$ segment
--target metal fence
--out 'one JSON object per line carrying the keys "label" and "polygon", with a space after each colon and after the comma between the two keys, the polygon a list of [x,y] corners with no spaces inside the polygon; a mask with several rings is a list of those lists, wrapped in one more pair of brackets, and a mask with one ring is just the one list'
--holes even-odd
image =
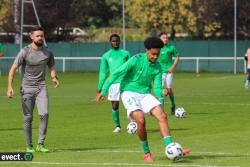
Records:
{"label": "metal fence", "polygon": [[[177,67],[176,71],[187,71],[192,72],[199,73],[203,71],[206,72],[234,72],[234,57],[180,57],[181,60]],[[55,57],[56,63],[56,67],[58,71],[64,72],[71,71],[69,72],[76,71],[98,71],[101,57]],[[4,73],[8,72],[9,69],[15,58],[16,57],[2,57],[0,60],[0,73],[4,72]],[[243,57],[238,57],[237,60],[237,72],[242,72],[246,73],[246,65],[245,61]]]}

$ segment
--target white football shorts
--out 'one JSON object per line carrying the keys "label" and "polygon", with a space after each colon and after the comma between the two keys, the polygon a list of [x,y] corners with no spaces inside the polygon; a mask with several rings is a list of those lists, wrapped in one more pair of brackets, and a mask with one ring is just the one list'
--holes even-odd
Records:
{"label": "white football shorts", "polygon": [[155,107],[161,104],[154,96],[148,93],[146,94],[142,94],[134,92],[126,91],[125,91],[121,94],[121,98],[125,108],[126,108],[127,112],[127,116],[132,122],[133,120],[131,116],[130,116],[132,112],[139,109],[140,110],[146,115],[150,115],[151,114],[151,110]]}
{"label": "white football shorts", "polygon": [[172,88],[173,78],[173,73],[163,73],[162,76],[162,87],[165,88]]}
{"label": "white football shorts", "polygon": [[117,84],[112,84],[109,89],[108,100],[111,101],[119,101],[120,99],[120,83],[115,83]]}

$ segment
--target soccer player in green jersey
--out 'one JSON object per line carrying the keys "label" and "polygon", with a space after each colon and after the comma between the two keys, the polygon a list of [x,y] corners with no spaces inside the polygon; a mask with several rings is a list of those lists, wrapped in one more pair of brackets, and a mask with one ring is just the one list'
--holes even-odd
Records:
{"label": "soccer player in green jersey", "polygon": [[0,57],[3,57],[4,55],[3,51],[3,47],[1,43],[0,44]]}
{"label": "soccer player in green jersey", "polygon": [[[175,68],[179,61],[180,60],[178,51],[177,50],[175,46],[168,43],[168,37],[167,33],[163,32],[158,35],[163,42],[164,43],[164,47],[161,50],[160,55],[158,59],[159,64],[160,63],[162,70],[162,82],[163,92],[164,96],[170,95],[169,96],[171,103],[171,112],[174,116],[175,112],[175,105],[174,94],[172,88],[173,80],[173,76]],[[161,104],[162,102],[163,110],[164,108],[164,99],[163,97]],[[175,57],[175,60],[173,60],[173,57]]]}
{"label": "soccer player in green jersey", "polygon": [[[96,101],[99,101],[103,99],[108,89],[113,82],[118,79],[122,79],[120,88],[122,101],[127,111],[127,115],[129,119],[134,121],[138,124],[137,132],[144,154],[143,158],[145,162],[153,162],[152,153],[151,155],[150,151],[147,138],[145,115],[151,115],[157,119],[161,135],[166,146],[171,143],[172,143],[172,139],[169,128],[168,124],[167,115],[162,109],[159,99],[163,98],[162,87],[162,76],[161,67],[157,60],[157,59],[160,54],[160,48],[162,48],[164,44],[159,38],[155,37],[150,37],[145,40],[144,44],[147,51],[146,53],[141,53],[136,55],[131,58],[114,72],[108,79],[105,83],[103,87],[101,92],[96,95]],[[151,94],[152,82],[154,85],[154,91],[155,97]],[[188,149],[184,149],[183,155],[187,154],[191,151]]]}
{"label": "soccer player in green jersey", "polygon": [[[97,94],[101,92],[108,73],[111,75],[114,71],[128,60],[131,56],[130,52],[127,51],[120,48],[119,49],[120,41],[120,36],[116,34],[112,34],[110,37],[111,46],[112,48],[103,54],[100,65],[99,78],[99,80]],[[114,128],[113,132],[117,133],[121,131],[121,127],[119,117],[119,110],[120,90],[120,79],[116,79],[110,87],[109,90],[108,100],[111,101],[112,109],[112,116],[115,126],[115,130]]]}

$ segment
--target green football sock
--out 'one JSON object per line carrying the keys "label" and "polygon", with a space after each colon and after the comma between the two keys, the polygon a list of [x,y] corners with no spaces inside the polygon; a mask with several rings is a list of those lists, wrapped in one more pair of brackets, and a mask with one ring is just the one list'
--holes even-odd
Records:
{"label": "green football sock", "polygon": [[164,111],[164,97],[160,97],[158,100],[160,101],[163,111]]}
{"label": "green football sock", "polygon": [[141,141],[141,144],[144,154],[149,153],[150,153],[149,146],[148,145],[148,141],[147,140],[145,141]]}
{"label": "green football sock", "polygon": [[113,110],[112,108],[112,117],[116,127],[120,127],[119,113],[119,110]]}
{"label": "green football sock", "polygon": [[173,142],[172,139],[172,137],[171,136],[168,136],[164,137],[164,143],[167,145]]}
{"label": "green football sock", "polygon": [[169,94],[169,96],[171,103],[172,107],[176,106],[175,105],[175,103],[174,96],[173,91],[171,97]]}

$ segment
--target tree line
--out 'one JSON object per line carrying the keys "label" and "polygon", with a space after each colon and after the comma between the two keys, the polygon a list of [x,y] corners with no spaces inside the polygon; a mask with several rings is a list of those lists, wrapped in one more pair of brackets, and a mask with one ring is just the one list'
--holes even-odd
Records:
{"label": "tree line", "polygon": [[[145,34],[156,34],[161,31],[165,31],[171,34],[171,37],[175,38],[208,39],[229,39],[234,37],[234,0],[149,0],[124,0],[125,4],[126,29],[140,29]],[[106,27],[122,27],[122,0],[97,0],[93,1],[89,0],[34,0],[41,23],[46,30],[47,34],[47,39],[53,41],[66,40],[75,40],[64,34],[57,36],[53,35],[54,31],[59,28],[76,27],[87,29],[96,29]],[[10,32],[14,33],[19,30],[20,18],[20,0],[0,0],[0,32]],[[248,39],[250,36],[250,18],[248,12],[250,8],[250,1],[246,0],[237,0],[237,35],[239,39]],[[30,24],[36,23],[32,6],[26,4],[24,12],[24,24]]]}

